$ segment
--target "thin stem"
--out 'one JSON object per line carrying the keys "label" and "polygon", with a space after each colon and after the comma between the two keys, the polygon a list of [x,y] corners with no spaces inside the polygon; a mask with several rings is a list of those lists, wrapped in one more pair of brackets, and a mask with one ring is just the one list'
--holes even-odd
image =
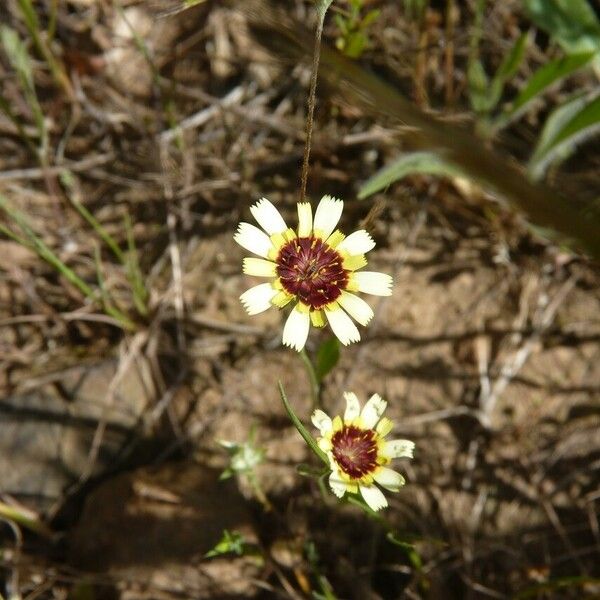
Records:
{"label": "thin stem", "polygon": [[281,381],[279,381],[278,384],[280,395],[286,411],[292,422],[300,434],[318,458],[328,466],[329,466],[329,461],[326,455],[319,447],[317,443],[307,430],[294,412],[289,402]]}
{"label": "thin stem", "polygon": [[320,406],[320,386],[313,363],[312,362],[305,349],[303,348],[299,353],[300,356],[303,362],[308,376],[311,393],[312,403],[312,409],[313,411]]}
{"label": "thin stem", "polygon": [[333,0],[319,0],[317,7],[318,19],[315,34],[315,41],[313,57],[308,101],[307,106],[306,136],[301,175],[301,183],[300,202],[304,202],[306,196],[306,192],[311,145],[314,116],[316,90],[322,33],[326,12]]}
{"label": "thin stem", "polygon": [[247,477],[259,502],[260,502],[266,512],[269,512],[273,510],[273,506],[267,497],[256,477],[254,473],[251,472],[247,474]]}

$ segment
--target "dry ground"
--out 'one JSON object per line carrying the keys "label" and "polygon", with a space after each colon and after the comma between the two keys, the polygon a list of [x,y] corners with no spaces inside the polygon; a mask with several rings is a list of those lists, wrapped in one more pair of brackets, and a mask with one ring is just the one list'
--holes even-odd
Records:
{"label": "dry ground", "polygon": [[[308,597],[325,575],[339,598],[434,598],[581,597],[599,594],[598,470],[600,466],[600,274],[596,263],[534,235],[523,221],[495,199],[463,183],[415,176],[381,194],[382,210],[369,226],[377,243],[372,268],[395,274],[394,296],[376,303],[376,317],[359,344],[344,350],[338,367],[324,382],[323,403],[328,412],[342,411],[342,391],[351,389],[364,399],[375,391],[387,398],[398,436],[416,441],[415,459],[401,463],[409,483],[392,501],[385,517],[415,546],[421,565],[353,507],[322,497],[315,482],[297,474],[296,464],[312,460],[281,406],[275,381],[282,380],[299,415],[308,420],[311,399],[300,359],[280,345],[282,315],[273,310],[250,319],[237,299],[250,283],[240,270],[243,253],[231,236],[252,202],[265,194],[293,223],[302,151],[308,69],[276,62],[248,35],[242,15],[212,0],[176,15],[153,3],[117,3],[74,0],[60,5],[53,48],[64,64],[71,85],[61,89],[33,47],[36,86],[49,134],[49,165],[42,168],[11,121],[0,115],[0,192],[25,213],[32,228],[60,258],[96,289],[99,269],[107,291],[136,324],[127,332],[30,250],[3,235],[0,271],[0,489],[3,501],[33,509],[53,529],[49,537],[3,525],[1,561],[5,598],[157,598]],[[309,193],[315,201],[326,192],[346,199],[342,228],[349,232],[368,214],[374,202],[355,200],[359,185],[406,144],[389,126],[333,100],[324,91],[319,95]],[[432,3],[423,88],[416,94],[413,66],[418,33],[396,2],[370,2],[383,10],[362,61],[419,99],[465,121],[464,64],[472,13],[462,5],[456,31],[451,107],[443,105],[448,79],[441,68],[444,12]],[[227,460],[216,439],[244,441],[253,425],[268,457],[257,476],[274,508],[266,513],[243,482],[216,481]],[[73,206],[80,201],[125,249],[128,214],[149,296],[147,316],[135,307],[125,270]],[[486,14],[486,50],[493,63],[522,23],[516,2]],[[203,560],[224,529],[242,531],[266,556],[262,564],[250,557]],[[0,61],[2,91],[35,143],[32,112],[4,56]],[[591,143],[553,179],[594,173],[597,196],[598,146]],[[517,156],[525,154],[536,126],[533,120],[512,131],[509,143]],[[1,19],[27,37],[15,1],[0,9]],[[312,22],[310,3],[294,1],[288,7],[301,21]],[[36,4],[44,28],[52,2]],[[308,350],[313,353],[326,334],[311,333]],[[147,58],[132,34],[132,28],[144,40]],[[325,41],[334,43],[337,30],[327,27]]]}

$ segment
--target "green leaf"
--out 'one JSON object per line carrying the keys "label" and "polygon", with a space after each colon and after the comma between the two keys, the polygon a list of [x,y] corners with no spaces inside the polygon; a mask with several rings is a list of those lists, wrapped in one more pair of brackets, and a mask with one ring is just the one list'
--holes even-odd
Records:
{"label": "green leaf", "polygon": [[223,535],[220,541],[209,551],[205,555],[206,559],[225,554],[232,553],[238,556],[243,556],[247,542],[242,534],[236,531],[230,532],[227,529],[223,530]]}
{"label": "green leaf", "polygon": [[573,151],[577,144],[593,135],[600,130],[600,95],[590,100],[588,96],[579,96],[553,111],[547,120],[533,155],[528,166],[528,170],[532,179],[536,180],[541,178],[550,164],[564,158]]}
{"label": "green leaf", "polygon": [[505,57],[497,71],[495,77],[496,77],[505,81],[513,77],[519,69],[523,59],[529,37],[529,33],[523,33],[515,42],[510,51]]}
{"label": "green leaf", "polygon": [[437,154],[430,152],[415,152],[402,155],[392,163],[381,170],[363,184],[358,193],[358,198],[363,199],[387,187],[391,184],[411,174],[424,174],[446,176],[452,177],[457,176],[463,176],[463,171],[454,165],[448,162]]}
{"label": "green leaf", "polygon": [[522,115],[530,105],[530,103],[538,97],[552,85],[572,74],[586,65],[591,61],[595,54],[592,52],[573,54],[553,60],[539,68],[531,77],[525,86],[511,105],[497,120],[493,126],[496,130],[505,126]]}
{"label": "green leaf", "polygon": [[528,33],[523,33],[515,42],[511,49],[506,55],[495,74],[489,90],[488,111],[496,107],[501,98],[506,82],[514,76],[518,70],[523,60],[527,44],[529,37]]}
{"label": "green leaf", "polygon": [[600,22],[590,4],[585,0],[524,0],[524,6],[533,22],[540,28],[547,32],[567,53],[600,52]]}
{"label": "green leaf", "polygon": [[338,339],[333,337],[326,340],[319,346],[316,357],[315,371],[318,382],[321,383],[324,378],[336,365],[340,357],[340,349]]}
{"label": "green leaf", "polygon": [[490,104],[489,91],[490,84],[489,79],[481,62],[479,59],[474,59],[469,64],[467,71],[467,78],[469,90],[469,99],[474,110],[478,113],[487,113],[491,108]]}

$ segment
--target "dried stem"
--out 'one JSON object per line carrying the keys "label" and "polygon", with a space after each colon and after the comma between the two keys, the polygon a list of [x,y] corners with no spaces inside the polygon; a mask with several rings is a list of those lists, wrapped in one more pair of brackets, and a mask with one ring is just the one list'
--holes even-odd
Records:
{"label": "dried stem", "polygon": [[317,26],[315,32],[315,40],[313,57],[308,101],[307,106],[306,135],[301,176],[301,183],[300,202],[305,201],[308,176],[308,172],[314,117],[314,113],[320,53],[321,42],[324,20],[328,8],[333,0],[319,0],[317,7],[318,17]]}

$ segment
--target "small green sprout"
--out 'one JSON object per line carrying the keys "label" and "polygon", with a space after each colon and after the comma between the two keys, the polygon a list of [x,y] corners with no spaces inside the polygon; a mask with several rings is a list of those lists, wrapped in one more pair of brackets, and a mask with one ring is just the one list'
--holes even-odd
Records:
{"label": "small green sprout", "polygon": [[346,15],[338,14],[335,15],[335,22],[340,31],[340,35],[336,41],[336,47],[347,56],[351,58],[359,58],[369,45],[368,29],[372,24],[380,15],[380,9],[369,10],[364,16],[361,16],[364,0],[349,0],[350,8]]}
{"label": "small green sprout", "polygon": [[241,533],[235,531],[230,532],[226,529],[224,529],[222,539],[209,551],[205,555],[206,559],[226,554],[233,554],[240,556],[246,554],[248,544],[244,537]]}
{"label": "small green sprout", "polygon": [[255,444],[255,428],[251,427],[247,442],[240,443],[224,440],[217,442],[230,454],[230,461],[229,466],[220,474],[220,480],[228,479],[235,475],[238,475],[246,479],[251,486],[257,499],[263,506],[266,511],[270,511],[272,506],[261,487],[255,473],[255,469],[264,461],[265,455],[265,450]]}

